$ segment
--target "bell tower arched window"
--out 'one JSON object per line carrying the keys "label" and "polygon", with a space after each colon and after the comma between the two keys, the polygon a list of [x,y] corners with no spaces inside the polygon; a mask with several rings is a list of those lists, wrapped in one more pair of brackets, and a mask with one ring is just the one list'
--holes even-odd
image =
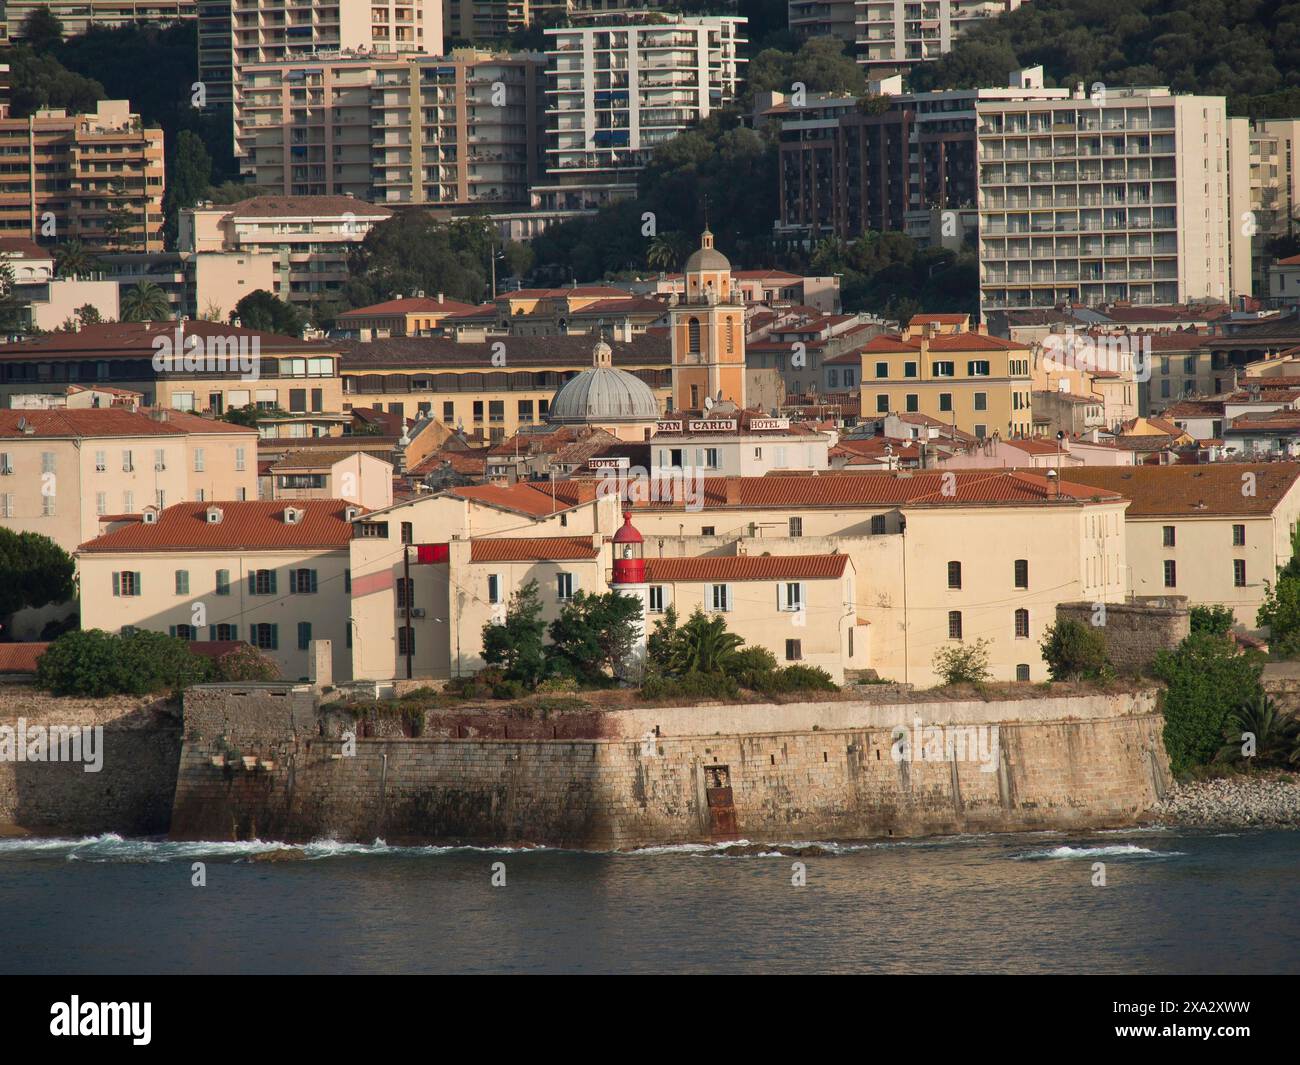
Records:
{"label": "bell tower arched window", "polygon": [[691,317],[688,321],[688,351],[693,354],[700,354],[700,323],[699,319],[695,317]]}

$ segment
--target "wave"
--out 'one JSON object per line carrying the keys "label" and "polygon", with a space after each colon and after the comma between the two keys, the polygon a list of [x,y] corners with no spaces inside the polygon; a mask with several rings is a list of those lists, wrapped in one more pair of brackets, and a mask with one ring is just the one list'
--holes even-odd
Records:
{"label": "wave", "polygon": [[354,856],[413,856],[463,852],[505,853],[517,854],[548,850],[542,847],[418,846],[389,846],[382,838],[368,844],[323,840],[302,844],[257,840],[233,842],[209,841],[179,842],[155,839],[127,839],[115,833],[106,833],[95,837],[43,839],[0,839],[0,855],[29,853],[34,855],[62,853],[67,861],[114,862],[163,862],[207,859],[254,860],[259,856],[279,852],[295,852],[307,861]]}
{"label": "wave", "polygon": [[1049,849],[1029,852],[1013,856],[1015,860],[1083,859],[1107,857],[1137,857],[1160,858],[1180,856],[1185,852],[1171,851],[1158,851],[1132,844],[1089,847],[1079,847],[1064,845]]}

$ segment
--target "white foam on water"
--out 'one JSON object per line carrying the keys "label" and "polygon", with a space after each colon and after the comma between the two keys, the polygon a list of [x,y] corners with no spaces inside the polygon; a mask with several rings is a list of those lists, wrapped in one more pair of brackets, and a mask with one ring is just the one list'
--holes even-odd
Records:
{"label": "white foam on water", "polygon": [[1089,847],[1078,847],[1065,845],[1045,850],[1035,851],[1013,856],[1015,860],[1073,859],[1082,859],[1106,857],[1140,857],[1159,858],[1181,856],[1184,852],[1162,852],[1132,844]]}

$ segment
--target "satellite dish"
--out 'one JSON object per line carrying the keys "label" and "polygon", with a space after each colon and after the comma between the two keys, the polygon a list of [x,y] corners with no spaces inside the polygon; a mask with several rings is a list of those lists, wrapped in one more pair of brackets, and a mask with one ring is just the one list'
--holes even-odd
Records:
{"label": "satellite dish", "polygon": [[714,401],[710,397],[706,395],[703,401],[703,407],[704,411],[708,411],[712,408]]}

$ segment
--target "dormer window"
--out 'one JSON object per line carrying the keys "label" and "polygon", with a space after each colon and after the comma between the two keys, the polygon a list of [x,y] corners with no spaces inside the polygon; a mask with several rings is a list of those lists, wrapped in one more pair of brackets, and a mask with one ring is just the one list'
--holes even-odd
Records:
{"label": "dormer window", "polygon": [[206,511],[206,520],[208,524],[217,524],[221,522],[223,517],[223,512],[221,508],[216,506],[209,506]]}
{"label": "dormer window", "polygon": [[146,507],[142,514],[142,519],[145,524],[156,524],[158,519],[158,510],[154,507]]}
{"label": "dormer window", "polygon": [[304,515],[304,511],[293,507],[286,507],[284,513],[284,520],[286,524],[298,524]]}
{"label": "dormer window", "polygon": [[345,521],[351,522],[360,515],[360,508],[353,506],[345,507]]}

